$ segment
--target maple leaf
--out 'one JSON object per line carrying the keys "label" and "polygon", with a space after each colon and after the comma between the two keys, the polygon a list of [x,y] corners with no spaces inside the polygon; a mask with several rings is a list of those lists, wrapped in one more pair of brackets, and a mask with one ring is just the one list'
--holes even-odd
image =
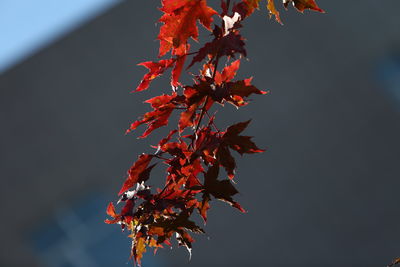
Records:
{"label": "maple leaf", "polygon": [[201,103],[197,102],[188,107],[187,110],[183,111],[181,114],[178,125],[179,125],[179,132],[183,132],[183,130],[187,127],[193,126],[194,124],[194,119],[198,108]]}
{"label": "maple leaf", "polygon": [[209,198],[209,194],[220,200],[226,202],[243,212],[245,212],[243,208],[240,205],[240,204],[233,200],[232,196],[238,193],[238,192],[231,182],[230,180],[217,180],[219,172],[219,165],[212,165],[209,169],[205,175],[204,190],[203,200]]}
{"label": "maple leaf", "polygon": [[229,102],[238,107],[248,104],[248,102],[244,99],[248,97],[252,94],[259,94],[263,95],[268,93],[267,92],[260,90],[251,84],[252,77],[247,79],[234,82],[231,82],[226,85],[228,93],[229,96],[225,99]]}
{"label": "maple leaf", "polygon": [[165,14],[158,20],[164,24],[161,26],[158,38],[160,42],[159,58],[172,49],[172,53],[176,55],[184,55],[187,51],[187,41],[190,37],[197,41],[198,37],[198,28],[196,24],[198,20],[206,29],[210,30],[210,27],[213,20],[211,16],[218,14],[215,10],[208,6],[206,0],[199,0],[195,1],[191,0],[179,0],[175,1],[162,1],[163,5],[161,9]]}
{"label": "maple leaf", "polygon": [[182,230],[178,230],[176,239],[177,239],[179,247],[180,246],[185,246],[190,254],[189,259],[191,258],[192,241],[193,243],[194,241],[194,240],[187,232]]}
{"label": "maple leaf", "polygon": [[201,103],[204,99],[204,98],[208,93],[210,91],[210,87],[209,83],[203,80],[199,82],[192,86],[186,86],[184,89],[184,94],[186,98],[186,105],[189,107],[196,104]]}
{"label": "maple leaf", "polygon": [[198,158],[194,160],[191,160],[181,168],[181,173],[187,177],[187,179],[185,183],[185,187],[190,189],[192,188],[196,188],[196,186],[201,186],[201,184],[197,177],[199,173],[203,172],[204,170],[201,164],[200,158],[199,160]]}
{"label": "maple leaf", "polygon": [[215,132],[211,131],[210,126],[209,124],[209,126],[201,128],[198,133],[197,138],[195,138],[194,147],[195,151],[192,156],[196,157],[199,156],[203,159],[206,165],[212,164],[212,165],[216,164],[216,160],[217,160],[215,153],[216,150],[219,146],[221,142],[220,137],[220,132]]}
{"label": "maple leaf", "polygon": [[186,0],[162,0],[162,6],[161,11],[163,11],[165,13],[171,13],[180,8],[186,5],[188,1]]}
{"label": "maple leaf", "polygon": [[224,67],[223,71],[221,73],[217,71],[216,72],[214,79],[216,84],[219,85],[223,84],[222,83],[231,81],[235,76],[240,66],[240,61],[239,59],[231,63],[231,65]]}
{"label": "maple leaf", "polygon": [[245,153],[249,154],[252,153],[257,153],[264,152],[265,150],[258,148],[251,140],[252,137],[248,136],[244,136],[238,135],[247,127],[251,120],[248,120],[248,121],[235,124],[229,127],[222,137],[223,139],[224,144],[228,145],[230,148],[236,151],[242,155]]}
{"label": "maple leaf", "polygon": [[[259,9],[259,4],[262,0],[243,0],[233,6],[233,12],[238,12],[243,18],[247,17],[253,13],[255,9]],[[325,11],[319,8],[315,1],[316,0],[283,0],[283,4],[286,9],[290,2],[296,7],[298,11],[302,12],[302,14],[305,9],[309,9],[324,13]],[[274,0],[267,0],[267,8],[269,12],[270,18],[274,16],[276,21],[281,24],[282,24],[279,11],[276,8]]]}
{"label": "maple leaf", "polygon": [[280,17],[279,11],[276,9],[275,5],[274,0],[268,0],[267,7],[268,11],[269,9],[269,14],[270,18],[273,16],[275,16],[275,20],[279,23],[282,24]]}
{"label": "maple leaf", "polygon": [[180,85],[179,80],[186,58],[186,54],[173,59],[159,60],[161,61],[155,62],[150,61],[139,63],[138,65],[146,67],[150,71],[145,74],[140,83],[134,92],[142,91],[147,90],[152,80],[160,76],[169,68],[173,67],[171,75],[171,86],[174,88]]}
{"label": "maple leaf", "polygon": [[291,3],[297,8],[297,10],[303,13],[305,9],[309,9],[317,11],[323,13],[325,13],[325,11],[318,7],[318,6],[315,1],[316,0],[283,0],[283,3],[286,9],[290,2]]}
{"label": "maple leaf", "polygon": [[177,132],[179,131],[176,130],[171,130],[170,132],[165,138],[161,139],[157,146],[152,146],[153,148],[157,148],[158,150],[167,143],[169,142],[173,135]]}
{"label": "maple leaf", "polygon": [[150,178],[150,174],[152,170],[157,164],[158,163],[155,163],[148,167],[142,172],[139,175],[137,183],[140,183],[145,182]]}
{"label": "maple leaf", "polygon": [[247,4],[249,10],[252,12],[255,10],[253,9],[259,9],[259,2],[262,0],[245,0],[242,2],[246,3],[246,6]]}
{"label": "maple leaf", "polygon": [[133,256],[135,261],[138,265],[140,267],[141,265],[141,260],[143,256],[143,255],[146,251],[146,242],[145,237],[136,237],[138,238],[134,238],[133,242],[132,251],[132,256]]}
{"label": "maple leaf", "polygon": [[209,194],[205,193],[204,193],[202,197],[202,201],[201,201],[199,206],[198,208],[199,212],[205,223],[207,222],[207,212],[210,207],[209,200],[210,202],[210,198]]}
{"label": "maple leaf", "polygon": [[174,87],[178,87],[176,86],[180,85],[179,80],[186,58],[186,55],[182,55],[184,56],[179,56],[176,62],[175,66],[172,71],[171,84]]}
{"label": "maple leaf", "polygon": [[219,160],[220,165],[224,167],[230,179],[233,179],[235,174],[236,164],[235,160],[231,154],[227,146],[221,144],[217,151],[216,155],[217,157],[218,162]]}
{"label": "maple leaf", "polygon": [[252,78],[231,82],[230,81],[234,77],[240,61],[235,61],[232,65],[225,67],[221,74],[217,71],[214,80],[207,78],[200,81],[192,86],[185,87],[184,93],[186,96],[186,102],[188,106],[187,110],[181,114],[180,125],[180,129],[183,129],[188,126],[192,126],[193,124],[194,113],[200,104],[203,103],[204,97],[208,96],[208,102],[205,107],[207,111],[210,108],[214,101],[222,104],[226,101],[238,107],[240,107],[248,104],[247,99],[251,94],[259,94],[263,95],[268,93],[267,92],[260,90],[251,84]]}
{"label": "maple leaf", "polygon": [[216,153],[217,159],[220,163],[220,165],[224,167],[230,179],[233,179],[235,172],[236,165],[235,160],[231,154],[229,149],[235,150],[242,155],[245,153],[249,154],[254,153],[258,153],[263,152],[266,150],[259,149],[251,140],[252,137],[248,136],[243,136],[239,135],[248,125],[250,123],[250,119],[249,121],[238,123],[231,126],[223,133],[219,146]]}
{"label": "maple leaf", "polygon": [[[186,86],[184,89],[184,94],[186,101],[185,103],[187,107],[186,110],[181,113],[180,118],[178,124],[179,128],[179,132],[183,132],[186,127],[194,126],[194,122],[196,118],[197,111],[200,105],[205,101],[205,97],[210,90],[209,85],[202,80],[200,83],[193,86],[194,87]],[[210,107],[207,107],[207,111],[208,109]]]}
{"label": "maple leaf", "polygon": [[134,130],[139,126],[143,124],[148,124],[148,128],[145,131],[139,138],[144,138],[150,134],[151,132],[160,127],[164,126],[168,124],[168,120],[171,114],[176,107],[176,103],[173,101],[178,99],[175,93],[171,95],[163,95],[152,98],[144,102],[151,104],[154,110],[146,113],[143,115],[142,119],[138,120],[131,124],[130,128],[126,132],[126,134]]}
{"label": "maple leaf", "polygon": [[236,31],[232,31],[226,35],[222,37],[217,37],[211,42],[206,43],[197,53],[193,58],[191,62],[187,68],[189,68],[197,62],[201,62],[206,56],[210,56],[212,58],[218,58],[223,56],[234,57],[236,53],[240,54],[246,57],[247,54],[244,45],[245,45],[244,40],[240,34]]}
{"label": "maple leaf", "polygon": [[[125,202],[125,204],[122,209],[120,215],[124,217],[129,216],[131,216],[133,212],[133,209],[135,205],[135,203],[134,199],[127,199]],[[130,219],[131,218],[127,219],[130,220]]]}
{"label": "maple leaf", "polygon": [[120,195],[126,191],[138,182],[138,181],[143,180],[143,175],[142,177],[140,176],[143,172],[150,171],[146,169],[153,157],[153,155],[145,154],[143,154],[138,157],[138,159],[132,166],[128,171],[128,176],[121,189],[119,193],[119,195]]}
{"label": "maple leaf", "polygon": [[234,5],[233,10],[233,12],[237,12],[244,18],[249,16],[256,10],[254,9],[259,9],[259,2],[262,0],[242,0]]}
{"label": "maple leaf", "polygon": [[[158,62],[154,62],[150,61],[139,63],[138,65],[146,67],[149,71],[147,74],[146,73],[138,86],[134,92],[146,90],[149,86],[151,81],[164,73],[166,69],[170,68],[175,63],[175,59],[168,59],[166,60],[161,60]],[[175,76],[178,77],[173,79],[173,83],[176,83],[176,81],[179,77],[178,72],[180,75],[179,66],[178,69],[174,71],[176,72]],[[178,63],[181,64],[183,63]]]}
{"label": "maple leaf", "polygon": [[110,220],[106,219],[104,222],[108,224],[113,224],[117,223],[121,220],[121,216],[116,213],[115,208],[112,202],[111,201],[107,207],[106,211],[107,215],[108,215],[114,219]]}
{"label": "maple leaf", "polygon": [[108,206],[106,211],[107,215],[112,216],[110,217],[116,218],[117,216],[115,209],[115,208],[112,202],[110,202]]}
{"label": "maple leaf", "polygon": [[196,223],[188,219],[191,214],[191,210],[185,210],[180,213],[177,217],[169,219],[170,218],[161,218],[151,225],[154,226],[163,227],[165,232],[174,231],[182,229],[185,229],[195,233],[205,233],[203,229],[195,224]]}

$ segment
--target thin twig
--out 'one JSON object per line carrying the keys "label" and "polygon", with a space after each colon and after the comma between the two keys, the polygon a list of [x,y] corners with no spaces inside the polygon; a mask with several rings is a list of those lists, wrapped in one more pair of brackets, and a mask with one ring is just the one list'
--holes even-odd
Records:
{"label": "thin twig", "polygon": [[208,117],[211,122],[211,124],[215,129],[217,132],[221,132],[218,128],[214,122],[215,121],[211,121],[211,117],[212,118],[209,114],[207,110],[205,114],[208,116]]}

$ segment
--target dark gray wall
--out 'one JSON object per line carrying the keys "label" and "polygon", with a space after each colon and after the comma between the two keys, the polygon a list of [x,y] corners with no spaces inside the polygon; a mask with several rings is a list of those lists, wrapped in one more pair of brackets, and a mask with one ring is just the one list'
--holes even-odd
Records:
{"label": "dark gray wall", "polygon": [[[310,12],[304,15],[291,11],[281,13],[284,27],[267,19],[267,11],[258,12],[245,23],[243,33],[248,40],[247,48],[250,61],[244,64],[239,76],[255,75],[254,82],[259,88],[272,91],[268,96],[255,97],[252,104],[238,111],[231,107],[221,112],[220,126],[252,118],[253,122],[247,133],[254,136],[259,146],[269,148],[265,154],[248,156],[238,160],[237,188],[242,192],[238,198],[249,213],[241,214],[222,203],[216,203],[210,213],[206,230],[211,239],[198,236],[190,265],[183,249],[159,251],[159,256],[172,266],[382,266],[400,253],[399,199],[400,173],[400,117],[374,77],[379,60],[399,48],[400,36],[399,0],[385,0],[379,5],[374,1],[320,1],[320,6],[329,12],[323,15]],[[130,95],[145,71],[135,63],[156,59],[157,49],[155,22],[160,14],[155,8],[159,2],[142,1],[139,6],[133,1],[126,1],[106,14],[81,28],[4,74],[0,77],[1,159],[0,163],[2,182],[0,197],[2,214],[0,266],[33,266],[36,257],[27,244],[25,234],[60,207],[94,189],[111,194],[117,192],[126,170],[140,152],[148,150],[148,145],[156,143],[159,133],[146,140],[135,140],[136,134],[124,136],[124,130],[132,120],[148,109],[141,102],[153,95],[170,90],[165,80],[156,81],[148,92]]]}

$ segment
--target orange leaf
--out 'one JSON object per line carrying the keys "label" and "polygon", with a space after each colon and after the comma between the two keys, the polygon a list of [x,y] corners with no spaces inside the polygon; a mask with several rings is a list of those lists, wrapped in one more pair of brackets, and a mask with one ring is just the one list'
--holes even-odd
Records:
{"label": "orange leaf", "polygon": [[137,266],[141,266],[141,260],[143,256],[143,255],[146,251],[146,242],[144,237],[136,237],[134,240],[134,245],[132,249],[132,254],[136,263],[139,265]]}
{"label": "orange leaf", "polygon": [[274,0],[268,0],[267,8],[269,11],[270,19],[273,16],[275,16],[275,20],[279,23],[282,24],[282,22],[281,22],[279,13],[275,6]]}
{"label": "orange leaf", "polygon": [[110,217],[116,218],[117,216],[116,211],[115,213],[115,208],[112,202],[110,202],[108,206],[106,211],[107,215],[112,216]]}

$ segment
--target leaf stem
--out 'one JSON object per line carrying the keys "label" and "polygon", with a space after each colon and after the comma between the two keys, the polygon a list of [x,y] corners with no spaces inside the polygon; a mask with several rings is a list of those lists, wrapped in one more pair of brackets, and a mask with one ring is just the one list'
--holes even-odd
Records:
{"label": "leaf stem", "polygon": [[[206,110],[209,98],[209,95],[207,95],[205,101],[204,106],[203,104],[202,110],[200,115],[199,120],[196,126],[195,132],[195,136],[197,137],[197,133],[201,123],[203,117],[206,112]],[[212,80],[214,81],[218,66],[219,60],[219,59],[218,52],[213,59],[209,60],[211,61],[214,59],[215,59],[213,75],[212,76]]]}
{"label": "leaf stem", "polygon": [[153,156],[160,159],[165,160],[169,160],[169,159],[156,154],[153,155]]}
{"label": "leaf stem", "polygon": [[[214,122],[213,120],[211,123],[211,124],[215,129],[217,132],[221,132]],[[208,112],[207,110],[205,113],[211,122],[211,117]]]}

